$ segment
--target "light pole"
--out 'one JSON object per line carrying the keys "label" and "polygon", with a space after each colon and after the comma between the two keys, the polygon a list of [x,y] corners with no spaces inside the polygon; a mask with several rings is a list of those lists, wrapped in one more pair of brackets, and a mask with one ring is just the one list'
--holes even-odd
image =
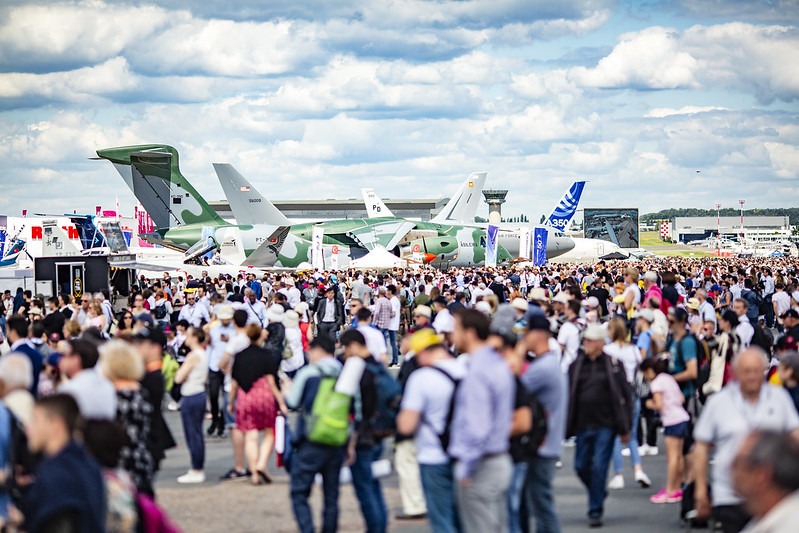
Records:
{"label": "light pole", "polygon": [[720,258],[720,209],[721,205],[720,203],[716,203],[715,205],[717,209],[717,254]]}
{"label": "light pole", "polygon": [[743,212],[743,208],[745,201],[746,200],[739,200],[740,206],[740,213],[741,235],[741,244],[743,247],[744,233],[744,225]]}

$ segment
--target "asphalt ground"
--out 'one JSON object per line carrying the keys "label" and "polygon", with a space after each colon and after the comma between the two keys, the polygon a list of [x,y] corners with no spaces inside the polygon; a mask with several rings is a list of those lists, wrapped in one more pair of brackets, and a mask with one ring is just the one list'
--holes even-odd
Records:
{"label": "asphalt ground", "polygon": [[[274,454],[270,462],[269,471],[275,481],[270,485],[251,486],[248,480],[222,481],[218,479],[233,466],[231,439],[206,438],[206,483],[199,485],[184,486],[177,484],[176,478],[187,471],[189,458],[178,413],[168,412],[166,416],[179,447],[168,451],[157,478],[156,489],[158,501],[186,533],[203,531],[233,533],[258,532],[293,532],[297,530],[292,511],[289,493],[289,479],[285,469],[275,467]],[[679,518],[679,504],[651,504],[648,498],[665,484],[666,462],[661,439],[660,455],[643,457],[643,467],[654,483],[650,489],[644,489],[634,483],[631,462],[625,457],[625,489],[610,492],[605,508],[604,531],[646,533],[669,532],[684,529]],[[555,481],[556,505],[564,532],[587,531],[587,493],[573,471],[574,448],[565,448],[562,468],[557,473]],[[397,475],[393,473],[381,481],[390,516],[389,531],[419,533],[429,531],[426,520],[398,521],[394,518],[401,509]],[[340,492],[339,532],[356,532],[364,530],[363,520],[352,487],[344,484]],[[319,527],[321,508],[321,488],[312,490],[311,504]],[[390,457],[390,447],[386,446],[385,456]]]}

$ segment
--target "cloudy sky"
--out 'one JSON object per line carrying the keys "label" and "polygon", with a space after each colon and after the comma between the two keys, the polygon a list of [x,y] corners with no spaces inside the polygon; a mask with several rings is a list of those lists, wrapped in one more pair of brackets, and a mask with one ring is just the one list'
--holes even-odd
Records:
{"label": "cloudy sky", "polygon": [[95,204],[111,209],[118,194],[123,210],[131,211],[135,200],[108,162],[87,160],[97,148],[140,143],[167,143],[179,148],[183,173],[209,201],[223,196],[210,163],[230,162],[272,199],[359,198],[362,186],[390,198],[437,197],[449,194],[469,172],[488,170],[487,186],[510,189],[505,215],[527,214],[534,220],[550,208],[574,178],[589,179],[582,206],[634,206],[645,212],[671,207],[735,206],[742,197],[750,207],[797,206],[799,195],[799,0],[436,0],[325,0],[209,2],[205,0],[28,2],[4,0],[0,16],[0,214],[18,215],[21,209],[93,211]]}

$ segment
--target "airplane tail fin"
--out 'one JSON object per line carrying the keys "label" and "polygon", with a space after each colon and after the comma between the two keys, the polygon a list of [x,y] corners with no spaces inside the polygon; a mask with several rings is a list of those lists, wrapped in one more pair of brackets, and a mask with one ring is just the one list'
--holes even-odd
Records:
{"label": "airplane tail fin", "polygon": [[380,197],[378,197],[373,189],[361,189],[368,218],[389,217],[393,217],[393,214]]}
{"label": "airplane tail fin", "polygon": [[69,239],[65,231],[57,225],[57,220],[42,220],[43,235],[42,240],[42,251],[44,257],[52,257],[75,256],[82,254]]}
{"label": "airplane tail fin", "polygon": [[575,181],[571,186],[564,194],[545,221],[544,225],[549,226],[561,231],[564,231],[568,226],[576,212],[586,181]]}
{"label": "airplane tail fin", "polygon": [[93,216],[89,215],[81,216],[67,215],[76,227],[79,235],[83,250],[108,247],[108,243],[104,235],[94,223]]}
{"label": "airplane tail fin", "polygon": [[285,225],[290,225],[290,221],[246,179],[230,164],[213,163],[214,168],[237,223],[241,225],[250,225],[265,224],[278,226]]}
{"label": "airplane tail fin", "polygon": [[167,145],[138,145],[136,146],[118,147],[98,150],[97,155],[112,162],[129,187],[153,220],[157,229],[167,229],[189,224],[199,223],[213,225],[224,225],[225,223],[181,173],[179,167],[179,157],[176,149]]}
{"label": "airplane tail fin", "polygon": [[481,195],[487,176],[487,172],[478,172],[470,175],[460,187],[440,213],[431,220],[435,223],[454,223],[458,224],[469,223],[474,223],[474,218],[479,206]]}

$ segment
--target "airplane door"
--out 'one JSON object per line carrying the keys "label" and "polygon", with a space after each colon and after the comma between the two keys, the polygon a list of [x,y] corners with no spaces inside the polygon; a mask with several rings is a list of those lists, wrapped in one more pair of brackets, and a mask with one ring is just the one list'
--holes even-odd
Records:
{"label": "airplane door", "polygon": [[85,267],[83,263],[56,263],[56,282],[57,294],[69,294],[79,300],[85,291]]}
{"label": "airplane door", "polygon": [[604,246],[604,245],[605,244],[599,243],[597,245],[597,256],[601,258],[602,257],[605,255]]}

